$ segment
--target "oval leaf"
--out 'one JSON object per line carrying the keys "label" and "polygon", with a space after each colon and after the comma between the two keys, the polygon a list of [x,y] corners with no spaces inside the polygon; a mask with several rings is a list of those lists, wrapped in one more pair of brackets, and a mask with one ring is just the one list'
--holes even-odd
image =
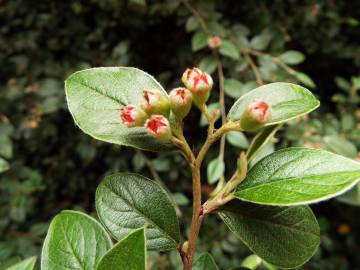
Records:
{"label": "oval leaf", "polygon": [[299,64],[305,60],[305,56],[301,52],[293,50],[289,50],[291,51],[287,51],[279,56],[280,59],[285,63],[290,65],[294,65]]}
{"label": "oval leaf", "polygon": [[319,106],[319,102],[311,92],[305,88],[291,83],[271,83],[259,87],[242,96],[241,98],[236,101],[230,110],[227,118],[232,121],[239,121],[248,104],[256,100],[261,99],[266,101],[271,105],[272,117],[266,124],[267,126],[284,122],[297,117],[311,112]]}
{"label": "oval leaf", "polygon": [[212,256],[208,253],[204,253],[195,261],[193,265],[192,270],[217,270],[219,269],[214,260]]}
{"label": "oval leaf", "polygon": [[215,158],[209,163],[207,169],[207,173],[208,183],[211,184],[215,183],[218,180],[223,176],[225,169],[225,165],[223,160],[218,158]]}
{"label": "oval leaf", "polygon": [[36,262],[36,257],[30,257],[20,262],[15,264],[8,268],[5,269],[7,270],[33,270]]}
{"label": "oval leaf", "polygon": [[324,200],[334,197],[348,190],[360,180],[360,163],[324,150],[300,148],[289,148],[277,151],[266,157],[254,165],[243,182],[236,189],[235,196],[239,199],[261,204],[276,205],[294,205],[307,204]]}
{"label": "oval leaf", "polygon": [[66,210],[59,214],[52,220],[42,249],[41,268],[43,270],[61,270],[74,269],[93,270],[101,258],[112,245],[110,238],[104,229],[94,218],[80,212]]}
{"label": "oval leaf", "polygon": [[174,207],[169,197],[166,193],[157,183],[137,174],[124,173],[107,176],[98,187],[96,193],[96,208],[100,219],[115,239],[120,240],[130,233],[132,230],[147,226],[147,247],[151,250],[167,250],[175,248],[179,241],[179,226]]}
{"label": "oval leaf", "polygon": [[3,159],[0,157],[0,173],[1,173],[9,169],[10,167],[7,161]]}
{"label": "oval leaf", "polygon": [[222,219],[232,232],[236,235],[255,253],[264,260],[281,268],[293,268],[301,265],[311,258],[319,246],[320,240],[320,229],[315,217],[308,206],[286,207],[263,206],[254,204],[237,201],[232,201],[223,208],[219,214]]}
{"label": "oval leaf", "polygon": [[100,261],[96,269],[99,270],[127,270],[125,269],[134,270],[145,270],[146,268],[145,228],[135,230],[135,231],[119,242],[112,248],[106,253]]}
{"label": "oval leaf", "polygon": [[123,106],[131,104],[136,105],[140,104],[143,90],[148,89],[157,89],[161,90],[167,95],[159,83],[150,75],[136,68],[124,67],[107,67],[105,68],[93,68],[77,72],[70,76],[65,82],[66,93],[68,106],[76,124],[87,134],[97,139],[108,142],[123,145],[131,146],[145,150],[158,151],[168,151],[174,149],[173,144],[166,142],[162,142],[151,137],[147,133],[144,127],[128,128],[120,123],[120,110]]}
{"label": "oval leaf", "polygon": [[249,146],[249,142],[247,138],[243,132],[233,131],[231,131],[226,134],[226,138],[228,142],[234,146],[238,147],[242,149],[247,149]]}

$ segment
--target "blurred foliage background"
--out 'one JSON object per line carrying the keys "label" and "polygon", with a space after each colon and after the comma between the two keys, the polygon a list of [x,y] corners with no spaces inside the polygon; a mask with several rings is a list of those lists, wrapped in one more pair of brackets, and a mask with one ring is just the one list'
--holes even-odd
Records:
{"label": "blurred foliage background", "polygon": [[[287,81],[301,84],[314,91],[322,102],[321,107],[309,116],[290,123],[282,128],[275,140],[268,144],[262,155],[266,155],[278,148],[291,145],[323,148],[359,160],[360,134],[360,2],[340,0],[238,1],[220,1],[128,0],[50,1],[0,0],[0,167],[9,168],[0,175],[0,270],[21,259],[33,255],[40,255],[41,247],[49,222],[54,215],[63,209],[78,209],[94,214],[94,193],[100,179],[106,174],[122,171],[135,171],[162,182],[170,189],[179,205],[179,212],[185,221],[182,228],[185,235],[191,209],[189,202],[191,198],[190,172],[185,162],[179,155],[172,153],[159,154],[147,153],[94,140],[76,128],[66,107],[63,80],[74,71],[95,66],[136,66],[152,74],[168,89],[180,85],[181,74],[187,67],[199,66],[212,74],[218,83],[217,67],[221,64],[224,70],[227,108],[239,97],[260,84],[275,81]],[[360,269],[360,188],[356,187],[340,199],[312,205],[322,228],[322,245],[314,258],[300,269]],[[212,216],[204,223],[198,251],[210,251],[222,269],[239,266],[250,252]],[[250,138],[241,133],[232,133],[227,138],[225,161],[226,165],[225,176],[231,175],[235,167],[235,160],[241,150],[247,148]],[[195,109],[186,120],[185,132],[192,145],[199,146],[206,130],[206,123]],[[173,252],[169,254],[150,253],[151,269],[179,269],[179,257]],[[209,183],[205,182],[208,168],[204,167],[203,193],[207,194],[213,190],[219,177],[208,176]],[[208,39],[213,35],[220,36],[223,42],[217,55],[208,48]],[[207,157],[206,164],[217,158],[220,149],[215,145]],[[210,101],[212,108],[219,107],[219,93],[216,87]]]}

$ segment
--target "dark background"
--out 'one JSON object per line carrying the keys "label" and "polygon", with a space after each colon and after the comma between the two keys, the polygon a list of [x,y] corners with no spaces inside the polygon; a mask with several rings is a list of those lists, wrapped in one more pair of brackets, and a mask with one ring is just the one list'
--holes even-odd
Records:
{"label": "dark background", "polygon": [[[185,6],[176,1],[117,1],[113,0],[57,1],[0,0],[0,155],[10,163],[11,169],[0,175],[0,270],[21,258],[40,254],[47,227],[53,216],[63,209],[78,209],[94,214],[94,192],[101,178],[110,172],[135,171],[153,178],[158,176],[175,193],[183,214],[184,224],[188,224],[191,209],[188,201],[191,197],[190,174],[184,159],[173,153],[158,154],[146,153],[93,140],[76,128],[66,107],[63,80],[74,71],[95,66],[135,66],[153,75],[168,89],[179,85],[181,75],[185,68],[197,65],[212,52],[208,48],[192,51],[193,31],[201,31],[199,27],[191,28],[189,20],[196,21]],[[285,126],[278,136],[276,148],[293,145],[319,146],[359,160],[360,135],[359,84],[360,66],[360,1],[251,1],[242,1],[197,1],[191,2],[210,23],[214,21],[226,30],[240,23],[249,30],[243,39],[250,40],[265,32],[269,34],[269,40],[260,51],[276,56],[288,50],[298,50],[306,56],[305,61],[293,67],[311,77],[315,84],[311,89],[322,102],[321,108],[302,121]],[[322,245],[315,257],[300,269],[360,269],[360,215],[359,200],[353,200],[351,205],[332,200],[312,206],[322,228]],[[250,252],[211,217],[203,227],[199,249],[210,251],[222,269],[239,264]],[[236,60],[222,55],[225,77],[234,78],[242,82],[254,81],[254,74],[249,66],[238,72],[237,67],[244,63],[243,57]],[[265,82],[284,80],[304,84],[304,82],[278,68],[272,69],[255,56]],[[186,134],[192,144],[199,145],[207,127],[199,126],[200,114],[194,110],[187,119]],[[177,269],[178,258],[172,253],[149,256],[153,261],[153,269]],[[240,150],[228,143],[225,161],[234,161]],[[206,163],[217,155],[218,148],[214,146]],[[206,184],[205,178],[203,191],[206,195],[213,188]],[[235,100],[227,95],[226,102],[228,109]],[[235,165],[228,162],[226,175],[230,174]],[[216,102],[219,95],[214,91],[210,102]],[[269,70],[275,77],[268,76]]]}

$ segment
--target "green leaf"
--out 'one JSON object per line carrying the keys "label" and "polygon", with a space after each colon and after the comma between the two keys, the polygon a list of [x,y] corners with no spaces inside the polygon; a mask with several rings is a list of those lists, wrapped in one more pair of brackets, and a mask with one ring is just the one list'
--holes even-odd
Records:
{"label": "green leaf", "polygon": [[193,35],[191,43],[192,45],[192,49],[193,51],[197,51],[207,46],[208,42],[209,36],[207,33],[203,32],[197,32]]}
{"label": "green leaf", "polygon": [[271,106],[272,115],[270,119],[266,124],[266,126],[282,123],[297,117],[311,112],[319,106],[319,102],[309,90],[297,85],[289,83],[271,83],[257,88],[244,95],[234,103],[228,114],[227,118],[232,121],[239,121],[248,104],[256,100],[261,99],[267,101]]}
{"label": "green leaf", "polygon": [[249,162],[250,162],[269,141],[279,129],[282,125],[271,125],[273,126],[268,126],[263,128],[254,138],[251,143],[246,153],[247,158]]}
{"label": "green leaf", "polygon": [[0,173],[1,173],[8,170],[10,168],[9,163],[5,160],[1,158],[0,159]]}
{"label": "green leaf", "polygon": [[208,253],[203,253],[194,263],[192,269],[195,270],[217,270],[219,269],[214,260],[212,256]]}
{"label": "green leaf", "polygon": [[236,99],[240,97],[240,96],[244,94],[244,91],[242,90],[244,85],[239,81],[235,79],[231,79],[225,79],[224,82],[224,89],[226,94],[231,97]]}
{"label": "green leaf", "polygon": [[249,142],[247,138],[244,133],[236,131],[231,131],[226,134],[226,138],[229,143],[234,146],[238,147],[242,149],[247,149],[249,146]]}
{"label": "green leaf", "polygon": [[348,190],[360,180],[360,163],[354,161],[327,151],[317,149],[295,148],[296,147],[279,150],[273,153],[263,159],[254,165],[243,182],[236,189],[235,196],[239,199],[256,203],[270,205],[297,205],[313,203],[332,198]]}
{"label": "green leaf", "polygon": [[175,248],[178,245],[180,236],[178,220],[176,216],[174,205],[165,191],[155,182],[140,175],[128,173],[120,173],[105,177],[97,189],[96,194],[96,208],[100,219],[105,226],[115,239],[120,240],[130,233],[132,230],[147,226],[147,247],[151,250],[167,250]]}
{"label": "green leaf", "polygon": [[221,37],[225,37],[226,35],[226,30],[223,25],[214,20],[207,22],[207,25],[209,32],[213,34],[213,35],[217,35]]}
{"label": "green leaf", "polygon": [[8,159],[12,158],[13,154],[13,150],[12,143],[11,139],[7,136],[2,134],[0,134],[0,156],[1,156]]}
{"label": "green leaf", "polygon": [[124,67],[107,67],[105,68],[94,68],[81,71],[75,73],[68,78],[65,83],[68,106],[76,124],[87,134],[97,139],[108,142],[123,145],[131,146],[145,150],[158,151],[165,151],[174,150],[173,144],[167,142],[163,142],[155,139],[148,135],[144,127],[128,128],[120,123],[119,116],[121,107],[129,104],[140,105],[143,89],[159,89],[166,93],[158,82],[150,75],[136,68]]}
{"label": "green leaf", "polygon": [[315,217],[308,206],[286,207],[281,207],[265,206],[237,201],[231,201],[229,204],[225,205],[224,209],[219,212],[219,215],[232,232],[236,235],[256,254],[261,258],[266,261],[282,268],[292,268],[297,267],[303,264],[313,256],[319,245],[320,241],[320,229]]}
{"label": "green leaf", "polygon": [[207,169],[207,175],[208,183],[211,184],[215,183],[218,180],[223,176],[225,169],[225,165],[223,160],[218,158],[215,158],[208,164]]}
{"label": "green leaf", "polygon": [[251,39],[250,43],[250,47],[257,50],[262,50],[266,48],[269,44],[271,40],[272,36],[271,35],[268,31],[264,31],[259,35],[256,36]]}
{"label": "green leaf", "polygon": [[108,235],[102,226],[93,218],[81,212],[66,210],[57,215],[51,222],[42,250],[41,267],[42,270],[62,270],[72,269],[93,270],[104,254],[111,248],[112,244]]}
{"label": "green leaf", "polygon": [[314,82],[307,74],[300,72],[296,72],[295,76],[297,80],[298,80],[306,86],[311,87],[309,88],[314,88],[316,86]]}
{"label": "green leaf", "polygon": [[325,136],[323,139],[328,150],[338,154],[341,155],[351,158],[353,158],[357,157],[357,149],[355,145],[351,142],[341,137],[336,135],[331,135],[333,136]]}
{"label": "green leaf", "polygon": [[216,67],[216,62],[213,56],[211,55],[202,59],[199,64],[199,68],[204,71],[210,74],[211,74],[215,71],[217,66]]}
{"label": "green leaf", "polygon": [[34,256],[35,257],[31,257],[24,260],[11,266],[12,267],[7,268],[7,270],[33,270],[36,262],[36,257]]}
{"label": "green leaf", "polygon": [[146,266],[145,229],[144,228],[136,230],[112,247],[101,259],[96,269],[99,270],[145,270]]}
{"label": "green leaf", "polygon": [[289,50],[291,51],[286,51],[286,52],[280,55],[280,59],[285,63],[290,65],[294,65],[299,64],[305,60],[305,56],[301,52],[293,50]]}
{"label": "green leaf", "polygon": [[220,54],[224,55],[225,56],[229,57],[235,60],[236,60],[240,59],[240,55],[239,51],[236,47],[231,41],[225,40],[222,43],[221,47],[219,49]]}

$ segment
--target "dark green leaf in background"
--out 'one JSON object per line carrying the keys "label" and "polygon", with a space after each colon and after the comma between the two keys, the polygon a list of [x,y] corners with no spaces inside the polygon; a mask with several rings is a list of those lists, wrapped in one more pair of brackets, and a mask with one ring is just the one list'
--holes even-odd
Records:
{"label": "dark green leaf in background", "polygon": [[212,256],[208,253],[203,253],[194,263],[192,269],[195,270],[217,270],[219,269],[216,264]]}
{"label": "dark green leaf in background", "polygon": [[219,215],[232,232],[240,238],[253,252],[266,261],[282,268],[292,268],[297,267],[303,264],[313,256],[320,243],[320,229],[315,217],[308,206],[286,207],[263,206],[254,204],[237,201],[233,201],[223,207],[225,208],[219,212]]}
{"label": "dark green leaf in background", "polygon": [[0,173],[5,171],[9,169],[10,167],[7,161],[1,158],[0,159]]}

